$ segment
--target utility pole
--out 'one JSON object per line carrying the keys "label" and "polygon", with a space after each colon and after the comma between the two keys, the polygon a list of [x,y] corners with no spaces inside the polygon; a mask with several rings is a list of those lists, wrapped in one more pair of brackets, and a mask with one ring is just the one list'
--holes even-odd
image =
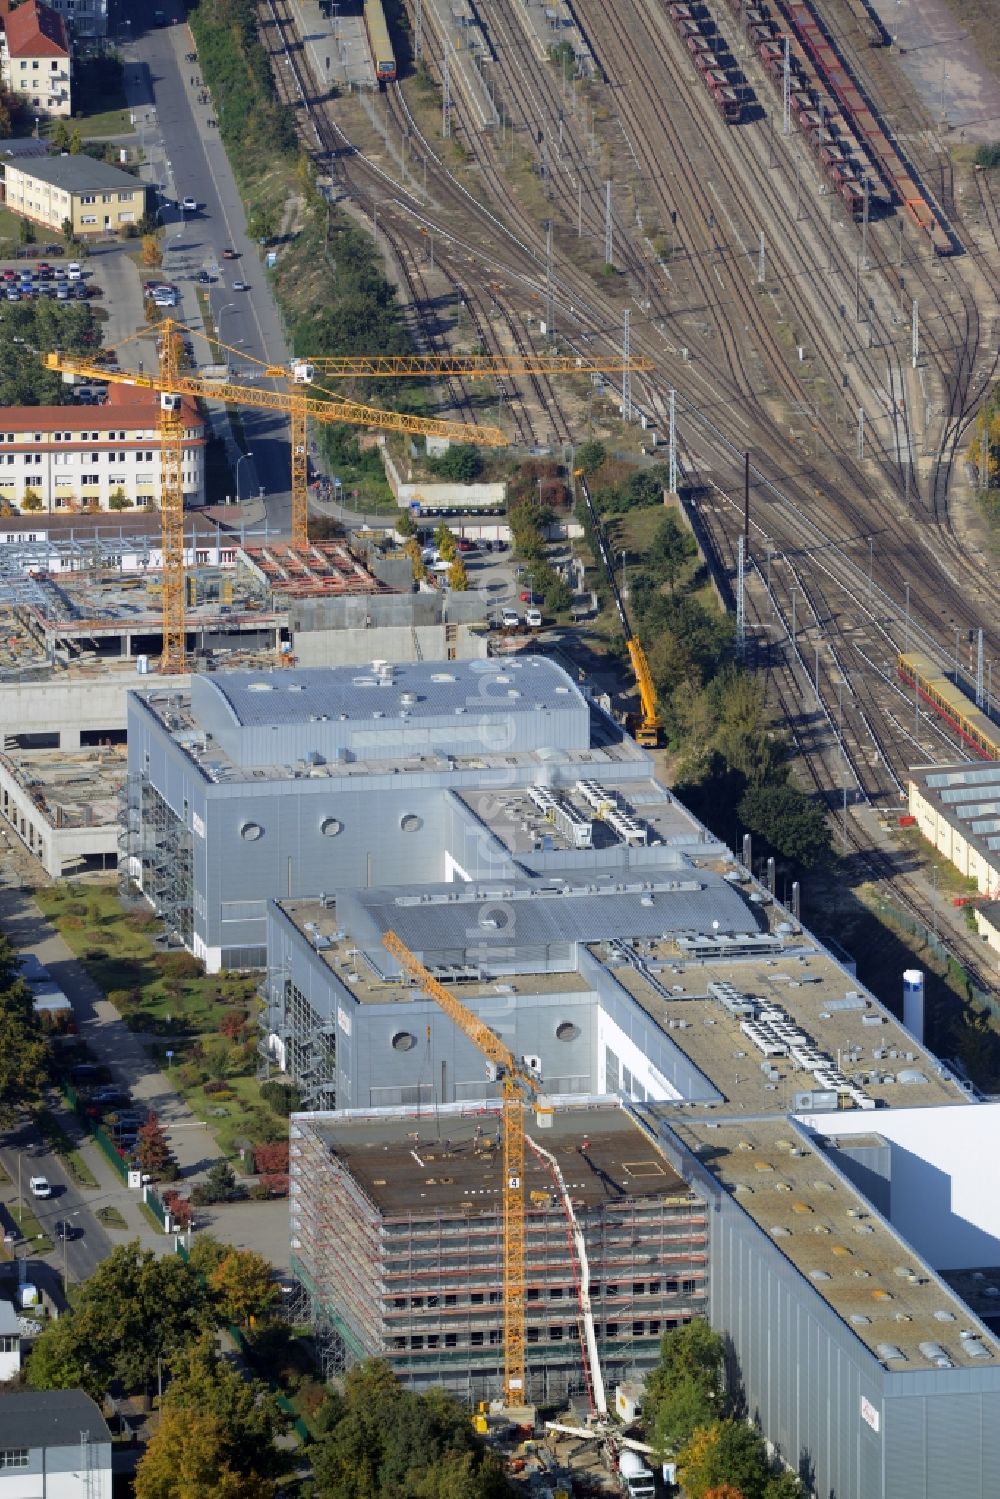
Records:
{"label": "utility pole", "polygon": [[784,39],[783,78],[782,84],[783,106],[783,122],[782,131],[785,136],[790,135],[791,125],[791,77],[790,54],[790,41],[787,34]]}
{"label": "utility pole", "polygon": [[551,338],[554,333],[554,303],[553,280],[553,225],[551,219],[546,222],[546,319],[547,335]]}
{"label": "utility pole", "polygon": [[744,453],[744,503],[743,534],[745,551],[749,556],[750,544],[750,454],[749,450]]}
{"label": "utility pole", "polygon": [[670,388],[668,395],[669,424],[668,431],[668,492],[676,495],[678,479],[676,432],[676,389]]}
{"label": "utility pole", "polygon": [[745,541],[742,533],[738,539],[736,594],[736,638],[737,648],[741,653],[745,650],[746,642],[745,611],[745,574],[746,554]]}
{"label": "utility pole", "polygon": [[976,682],[976,706],[982,710],[984,704],[984,632],[980,626],[977,633]]}
{"label": "utility pole", "polygon": [[627,308],[624,313],[622,390],[622,414],[624,422],[631,423],[632,417],[630,354],[630,312]]}
{"label": "utility pole", "polygon": [[869,267],[868,244],[868,236],[870,213],[870,179],[866,173],[863,179],[864,196],[863,201],[862,242],[862,266],[866,271]]}
{"label": "utility pole", "polygon": [[912,357],[912,366],[915,370],[918,364],[919,354],[919,325],[918,302],[915,298],[912,305],[912,318],[911,335]]}
{"label": "utility pole", "polygon": [[613,231],[612,208],[612,182],[609,178],[606,182],[605,203],[605,266],[613,266]]}
{"label": "utility pole", "polygon": [[757,276],[757,283],[762,286],[765,282],[766,267],[765,258],[765,236],[762,230],[759,237],[759,246]]}
{"label": "utility pole", "polygon": [[865,441],[864,426],[864,408],[859,403],[857,415],[858,419],[857,432],[857,457],[859,462],[864,460],[864,445]]}

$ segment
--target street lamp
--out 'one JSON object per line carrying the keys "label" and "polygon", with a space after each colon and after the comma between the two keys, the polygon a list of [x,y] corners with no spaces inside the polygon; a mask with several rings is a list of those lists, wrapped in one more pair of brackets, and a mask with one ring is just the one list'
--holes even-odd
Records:
{"label": "street lamp", "polygon": [[234,310],[238,304],[230,303],[222,306],[216,318],[216,325],[217,343],[221,345],[222,341],[221,337],[222,331],[222,320],[225,313],[229,310]]}
{"label": "street lamp", "polygon": [[237,459],[236,470],[236,497],[237,503],[240,503],[240,495],[239,474],[240,466],[245,460],[253,458],[253,453],[248,451],[244,453]]}

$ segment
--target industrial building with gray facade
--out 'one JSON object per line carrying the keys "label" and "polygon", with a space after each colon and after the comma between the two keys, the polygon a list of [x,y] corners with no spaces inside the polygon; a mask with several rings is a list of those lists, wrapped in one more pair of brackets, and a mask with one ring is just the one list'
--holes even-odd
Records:
{"label": "industrial building with gray facade", "polygon": [[539,1077],[556,1110],[549,1129],[527,1129],[527,1394],[540,1402],[587,1394],[577,1262],[559,1181],[564,1182],[584,1240],[600,1361],[607,1379],[640,1377],[655,1364],[663,1331],[700,1313],[728,1335],[748,1404],[771,1444],[822,1495],[983,1499],[1000,1491],[1000,1345],[990,1329],[991,1295],[1000,1295],[1000,1196],[985,1181],[1000,1115],[924,1046],[915,1004],[906,1029],[657,781],[654,764],[551,659],[522,658],[198,676],[181,692],[158,685],[130,695],[126,868],[182,940],[210,966],[262,969],[261,1064],[298,1085],[303,1109],[291,1119],[291,1262],[338,1364],[377,1354],[416,1386],[443,1383],[470,1400],[498,1394],[503,1364],[499,1090],[477,1048],[406,974],[383,940],[391,932]]}

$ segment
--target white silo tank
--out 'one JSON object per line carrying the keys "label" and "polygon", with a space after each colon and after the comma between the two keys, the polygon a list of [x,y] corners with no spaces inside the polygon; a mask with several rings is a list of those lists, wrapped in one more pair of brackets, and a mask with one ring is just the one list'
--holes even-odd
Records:
{"label": "white silo tank", "polygon": [[921,1044],[924,1039],[924,974],[922,970],[911,969],[903,971],[903,1025]]}

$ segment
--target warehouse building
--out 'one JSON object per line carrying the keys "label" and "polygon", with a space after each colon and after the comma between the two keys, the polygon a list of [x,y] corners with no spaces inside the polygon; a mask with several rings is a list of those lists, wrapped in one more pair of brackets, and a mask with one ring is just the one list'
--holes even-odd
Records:
{"label": "warehouse building", "polygon": [[[560,666],[540,657],[500,664],[492,660],[417,662],[398,667],[375,661],[366,668],[297,669],[274,673],[231,672],[193,679],[189,694],[162,687],[132,695],[128,723],[131,869],[151,901],[172,918],[180,938],[214,970],[265,964],[268,900],[313,895],[341,886],[359,888],[403,881],[417,886],[514,872],[511,847],[525,838],[502,805],[542,781],[599,774],[651,789],[648,757],[591,706]],[[541,817],[546,830],[527,842],[533,872],[559,866],[564,833]],[[612,868],[656,863],[657,848],[627,847],[623,838],[610,833],[605,859]],[[689,818],[679,836],[701,844],[708,836]],[[494,804],[509,838],[495,836],[486,821]],[[180,882],[185,897],[174,900],[174,871],[190,867]],[[665,792],[648,790],[665,815],[671,800]]]}
{"label": "warehouse building", "polygon": [[729,1338],[750,1409],[759,1412],[766,1435],[820,1493],[937,1499],[954,1424],[957,1491],[981,1499],[1000,1488],[1000,1446],[991,1437],[1000,1398],[1000,1349],[963,1290],[1000,1263],[1000,1226],[967,1177],[983,1159],[994,1115],[656,781],[651,762],[552,661],[531,658],[196,677],[188,691],[136,693],[129,720],[130,872],[209,966],[264,966],[261,1066],[295,1081],[308,1112],[293,1116],[291,1150],[292,1262],[332,1370],[376,1353],[416,1386],[443,1381],[466,1399],[496,1395],[502,1367],[498,1090],[475,1047],[407,976],[384,943],[391,931],[538,1075],[555,1108],[551,1134],[528,1125],[529,1393],[537,1401],[585,1394],[575,1260],[544,1150],[550,1149],[582,1220],[606,1379],[639,1378],[655,1363],[662,1330],[702,1311]]}
{"label": "warehouse building", "polygon": [[980,894],[993,898],[1000,892],[1000,765],[996,762],[965,761],[954,765],[911,769],[908,784],[909,811],[921,833],[966,877],[973,881]]}

